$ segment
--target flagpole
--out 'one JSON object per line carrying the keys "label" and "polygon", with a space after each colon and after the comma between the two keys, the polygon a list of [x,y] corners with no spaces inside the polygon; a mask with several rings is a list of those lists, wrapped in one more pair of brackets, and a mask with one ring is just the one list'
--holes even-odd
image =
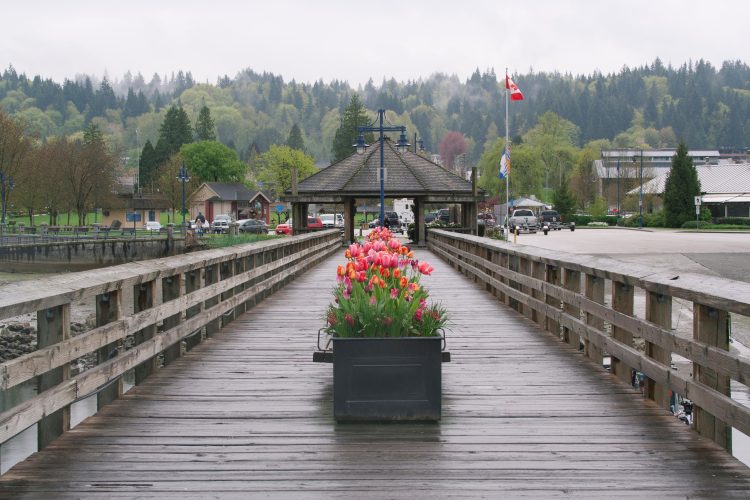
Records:
{"label": "flagpole", "polygon": [[[509,106],[509,102],[508,73],[508,69],[506,66],[505,98],[505,123],[506,127],[505,142],[505,155],[508,151],[509,137],[509,114],[508,110]],[[510,210],[509,201],[509,171],[507,171],[505,176],[506,180],[506,227],[509,227]]]}

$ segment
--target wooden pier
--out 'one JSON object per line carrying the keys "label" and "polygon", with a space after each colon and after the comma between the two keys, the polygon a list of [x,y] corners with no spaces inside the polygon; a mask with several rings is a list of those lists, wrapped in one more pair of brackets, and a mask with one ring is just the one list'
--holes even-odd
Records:
{"label": "wooden pier", "polygon": [[332,415],[332,365],[310,362],[341,255],[326,259],[148,378],[0,478],[0,498],[249,498],[515,498],[519,497],[622,498],[748,498],[750,470],[711,440],[700,435],[570,345],[540,329],[537,323],[498,301],[495,296],[425,250],[420,255],[436,267],[433,275],[423,281],[435,299],[447,306],[451,318],[448,345],[453,361],[443,364],[443,418],[439,424],[335,424]]}

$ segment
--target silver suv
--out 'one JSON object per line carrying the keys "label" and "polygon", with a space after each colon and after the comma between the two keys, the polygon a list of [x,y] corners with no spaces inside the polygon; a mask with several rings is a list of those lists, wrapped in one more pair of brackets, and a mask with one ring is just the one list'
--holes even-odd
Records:
{"label": "silver suv", "polygon": [[223,233],[224,234],[228,233],[229,224],[233,222],[233,218],[229,215],[223,214],[221,215],[217,215],[211,225],[211,229],[213,233],[219,234]]}

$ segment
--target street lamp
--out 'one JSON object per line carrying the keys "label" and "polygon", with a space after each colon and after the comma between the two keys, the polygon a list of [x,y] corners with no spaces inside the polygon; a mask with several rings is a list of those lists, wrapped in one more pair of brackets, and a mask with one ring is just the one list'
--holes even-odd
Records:
{"label": "street lamp", "polygon": [[401,133],[397,146],[399,152],[403,153],[408,149],[409,145],[405,135],[406,127],[402,126],[384,126],[385,109],[378,109],[378,126],[366,126],[358,127],[358,140],[355,145],[357,148],[357,153],[362,154],[368,146],[365,142],[364,137],[364,132],[379,132],[380,154],[379,179],[380,187],[380,216],[379,223],[383,228],[385,215],[384,186],[385,171],[384,164],[384,132],[389,131],[397,131]]}
{"label": "street lamp", "polygon": [[191,180],[183,159],[182,163],[182,167],[179,169],[177,178],[182,184],[182,205],[183,225],[187,227],[186,222],[186,212],[187,214],[186,205],[186,199],[185,184]]}
{"label": "street lamp", "polygon": [[4,225],[6,221],[6,200],[10,192],[15,186],[14,182],[11,176],[6,176],[4,172],[0,172],[0,194],[2,205],[2,214],[0,222]]}
{"label": "street lamp", "polygon": [[[640,183],[639,202],[639,228],[643,227],[642,211],[643,201],[643,151],[641,148],[640,153],[640,162],[639,179]],[[633,165],[636,165],[638,156],[633,156]]]}
{"label": "street lamp", "polygon": [[415,155],[416,153],[424,151],[424,143],[422,139],[417,139],[417,134],[415,131],[414,136],[414,151]]}

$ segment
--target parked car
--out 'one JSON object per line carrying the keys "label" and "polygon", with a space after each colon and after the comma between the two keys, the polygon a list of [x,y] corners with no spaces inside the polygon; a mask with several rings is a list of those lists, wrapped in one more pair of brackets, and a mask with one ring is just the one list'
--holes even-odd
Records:
{"label": "parked car", "polygon": [[268,231],[266,223],[264,221],[255,219],[246,219],[242,220],[237,220],[238,227],[238,231],[242,233],[267,234]]}
{"label": "parked car", "polygon": [[518,228],[519,231],[525,231],[535,233],[538,229],[539,225],[537,217],[536,217],[531,209],[515,209],[509,220],[509,227],[514,230]]}
{"label": "parked car", "polygon": [[233,222],[231,215],[226,214],[216,215],[211,225],[212,232],[217,234],[224,233],[224,234],[228,233],[229,224]]}
{"label": "parked car", "polygon": [[424,220],[426,224],[430,223],[436,220],[438,215],[438,212],[431,212],[426,214]]}
{"label": "parked car", "polygon": [[539,224],[542,226],[547,225],[550,229],[555,230],[562,230],[562,218],[558,212],[553,210],[542,210],[539,215]]}
{"label": "parked car", "polygon": [[324,228],[323,223],[320,217],[310,216],[308,216],[307,221],[307,228],[310,229],[322,229]]}
{"label": "parked car", "polygon": [[277,225],[275,229],[275,234],[280,235],[292,235],[292,219],[290,218],[285,222]]}
{"label": "parked car", "polygon": [[343,216],[340,214],[321,214],[319,218],[321,219],[324,228],[328,229],[336,227],[339,228],[344,228],[344,223]]}
{"label": "parked car", "polygon": [[159,232],[162,228],[160,222],[156,221],[146,221],[144,226],[145,230],[150,231],[154,231]]}
{"label": "parked car", "polygon": [[449,224],[450,222],[450,210],[446,208],[442,209],[439,209],[437,213],[437,220],[443,224]]}

